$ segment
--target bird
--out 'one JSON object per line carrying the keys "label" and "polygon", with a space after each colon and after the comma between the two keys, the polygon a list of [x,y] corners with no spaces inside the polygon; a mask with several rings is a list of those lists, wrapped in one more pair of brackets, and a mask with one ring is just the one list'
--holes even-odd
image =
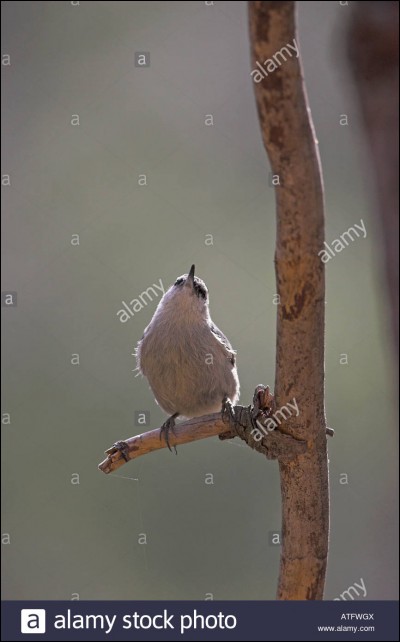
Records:
{"label": "bird", "polygon": [[163,435],[170,451],[169,432],[174,430],[176,418],[188,419],[220,411],[226,402],[234,404],[239,400],[240,388],[236,360],[236,352],[225,335],[212,321],[209,310],[209,296],[207,287],[203,280],[195,275],[195,265],[192,265],[189,272],[177,278],[173,285],[167,290],[160,301],[152,318],[136,348],[137,370],[146,377],[157,403],[169,416],[160,429],[160,440]]}

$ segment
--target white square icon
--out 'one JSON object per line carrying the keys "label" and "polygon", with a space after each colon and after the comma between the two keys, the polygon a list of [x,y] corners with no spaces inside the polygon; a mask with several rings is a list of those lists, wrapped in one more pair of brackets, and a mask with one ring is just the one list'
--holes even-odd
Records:
{"label": "white square icon", "polygon": [[46,632],[46,613],[45,609],[21,609],[21,633],[28,634],[42,634]]}

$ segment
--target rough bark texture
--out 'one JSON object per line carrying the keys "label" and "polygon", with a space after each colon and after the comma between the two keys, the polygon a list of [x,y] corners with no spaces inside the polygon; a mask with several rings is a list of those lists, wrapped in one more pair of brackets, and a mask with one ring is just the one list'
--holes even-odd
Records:
{"label": "rough bark texture", "polygon": [[[295,396],[300,412],[294,423],[289,419],[284,428],[286,432],[308,443],[308,452],[287,463],[280,461],[282,504],[282,546],[277,599],[323,599],[323,594],[328,550],[329,514],[328,474],[324,401],[324,315],[325,297],[324,266],[318,255],[324,243],[324,214],[322,178],[316,141],[301,71],[300,59],[294,54],[254,86],[264,144],[270,160],[273,174],[279,176],[280,185],[276,187],[277,219],[277,237],[275,262],[277,285],[280,302],[278,308],[275,395],[276,408],[282,406]],[[249,3],[249,16],[253,70],[257,61],[261,64],[295,39],[297,44],[294,2],[278,2],[258,1]]]}
{"label": "rough bark texture", "polygon": [[398,176],[399,172],[399,35],[398,27],[399,6],[397,2],[381,2],[354,2],[348,38],[348,49],[367,139],[370,147],[372,164],[376,178],[378,197],[377,209],[379,230],[381,230],[386,252],[386,274],[392,314],[392,324],[396,351],[398,355],[399,309],[399,216],[398,212],[399,192]]}
{"label": "rough bark texture", "polygon": [[[165,436],[160,434],[159,428],[118,442],[106,451],[107,458],[97,466],[103,472],[108,474],[118,469],[129,461],[138,457],[167,447]],[[224,422],[220,413],[215,413],[204,417],[196,418],[184,423],[176,425],[174,432],[169,434],[169,443],[173,447],[194,441],[223,434],[229,430],[229,426]]]}
{"label": "rough bark texture", "polygon": [[[270,459],[278,459],[282,461],[289,461],[300,454],[306,452],[307,442],[292,437],[277,430],[267,431],[261,440],[256,439],[255,434],[260,433],[260,426],[265,426],[273,409],[273,395],[269,393],[269,388],[260,385],[255,388],[252,405],[246,407],[239,405],[234,406],[227,404],[221,412],[190,419],[175,426],[174,431],[170,431],[169,438],[170,446],[174,447],[209,437],[218,436],[223,440],[238,437],[244,441],[253,449]],[[108,474],[118,469],[130,460],[166,447],[165,433],[158,428],[116,443],[106,451],[107,458],[97,466],[103,472]]]}

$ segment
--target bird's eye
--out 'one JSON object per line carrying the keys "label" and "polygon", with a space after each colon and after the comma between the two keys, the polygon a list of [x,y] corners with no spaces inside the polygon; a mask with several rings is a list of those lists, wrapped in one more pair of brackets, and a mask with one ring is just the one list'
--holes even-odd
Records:
{"label": "bird's eye", "polygon": [[175,281],[174,285],[182,285],[184,283],[185,279],[184,277],[180,277]]}
{"label": "bird's eye", "polygon": [[195,288],[196,295],[204,300],[206,300],[207,296],[207,291],[203,284],[198,282],[195,282],[194,288]]}

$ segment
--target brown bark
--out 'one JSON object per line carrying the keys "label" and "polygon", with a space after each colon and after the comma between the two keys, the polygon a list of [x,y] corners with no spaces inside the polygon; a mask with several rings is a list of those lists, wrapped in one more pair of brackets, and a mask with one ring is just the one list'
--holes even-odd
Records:
{"label": "brown bark", "polygon": [[[275,394],[276,407],[280,407],[295,397],[300,411],[299,416],[285,424],[285,432],[308,442],[308,451],[290,462],[280,462],[282,505],[282,546],[277,599],[322,599],[323,595],[328,549],[329,514],[328,476],[324,398],[324,314],[325,298],[324,265],[318,255],[324,243],[324,212],[322,179],[318,152],[299,59],[294,54],[254,87],[263,139],[273,173],[279,176],[280,185],[276,187],[277,221],[277,236],[275,262],[277,286],[280,302],[278,307]],[[257,61],[262,64],[289,43],[296,39],[295,2],[254,1],[249,3],[249,15],[253,70]]]}
{"label": "brown bark", "polygon": [[[170,446],[174,447],[209,437],[218,436],[223,440],[238,437],[244,441],[253,449],[270,459],[278,459],[282,461],[289,461],[300,454],[305,452],[307,445],[305,441],[296,439],[277,430],[266,433],[262,440],[258,441],[254,435],[258,432],[260,425],[268,425],[268,420],[273,409],[273,397],[270,393],[268,387],[257,386],[254,394],[252,406],[245,407],[238,405],[234,406],[228,405],[222,412],[194,418],[176,425],[169,435]],[[116,443],[106,451],[107,458],[97,466],[103,472],[107,474],[113,472],[131,460],[154,451],[168,447],[163,433],[158,428]],[[327,429],[328,434],[333,434],[332,429]]]}
{"label": "brown bark", "polygon": [[[162,436],[158,428],[117,443],[106,451],[107,458],[97,466],[101,471],[107,474],[115,471],[130,460],[157,450],[168,447],[164,436]],[[169,443],[173,447],[194,441],[214,436],[221,435],[229,431],[229,426],[224,422],[220,413],[215,413],[206,417],[195,418],[181,424],[177,424],[173,432],[171,431],[169,437]]]}

